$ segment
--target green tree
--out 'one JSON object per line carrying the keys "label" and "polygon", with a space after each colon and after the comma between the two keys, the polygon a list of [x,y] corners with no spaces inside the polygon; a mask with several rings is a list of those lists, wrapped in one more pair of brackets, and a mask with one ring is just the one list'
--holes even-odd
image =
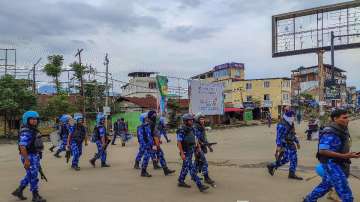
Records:
{"label": "green tree", "polygon": [[46,106],[42,106],[40,110],[42,114],[42,116],[48,119],[57,117],[58,116],[62,114],[70,114],[76,112],[77,110],[76,106],[75,106],[69,102],[69,97],[66,95],[60,94],[50,98]]}
{"label": "green tree", "polygon": [[36,106],[36,99],[29,87],[28,81],[24,80],[16,80],[13,76],[9,75],[5,75],[0,78],[0,112],[3,117],[4,115],[4,133],[7,134],[7,122],[9,117],[14,118],[21,115],[25,111],[30,109]]}
{"label": "green tree", "polygon": [[84,85],[84,92],[86,99],[86,111],[93,112],[97,112],[100,106],[104,106],[105,90],[106,89],[105,85],[94,80],[89,82]]}
{"label": "green tree", "polygon": [[62,71],[63,61],[64,60],[62,55],[50,55],[52,56],[48,56],[48,64],[45,65],[44,70],[47,75],[54,78],[55,86],[56,84],[57,93],[61,92],[60,91],[60,87],[59,76],[60,76]]}
{"label": "green tree", "polygon": [[177,115],[178,113],[181,114],[181,107],[178,101],[179,100],[173,99],[169,99],[167,104],[168,108],[169,118],[169,123],[168,123],[171,128],[175,128],[179,126],[181,122],[181,118],[178,116]]}
{"label": "green tree", "polygon": [[87,67],[76,62],[73,62],[70,66],[74,72],[74,75],[80,83],[80,94],[83,95],[83,77],[86,73],[86,71],[84,71],[88,68]]}

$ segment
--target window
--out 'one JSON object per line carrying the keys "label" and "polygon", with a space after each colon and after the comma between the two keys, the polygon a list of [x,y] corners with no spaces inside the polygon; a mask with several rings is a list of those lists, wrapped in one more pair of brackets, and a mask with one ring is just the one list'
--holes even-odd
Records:
{"label": "window", "polygon": [[235,77],[241,77],[241,70],[240,69],[236,69],[235,73]]}
{"label": "window", "polygon": [[270,98],[270,94],[265,94],[264,96],[264,100],[272,100]]}
{"label": "window", "polygon": [[224,70],[215,71],[213,74],[214,78],[218,78],[228,76],[228,69],[222,69]]}
{"label": "window", "polygon": [[283,96],[283,100],[289,100],[289,94],[288,93],[284,93]]}
{"label": "window", "polygon": [[247,102],[252,102],[252,96],[247,96],[246,98]]}
{"label": "window", "polygon": [[149,82],[148,87],[151,89],[156,89],[156,82]]}
{"label": "window", "polygon": [[270,81],[264,81],[264,88],[269,88],[270,86]]}
{"label": "window", "polygon": [[252,83],[246,83],[246,90],[251,90],[252,88]]}

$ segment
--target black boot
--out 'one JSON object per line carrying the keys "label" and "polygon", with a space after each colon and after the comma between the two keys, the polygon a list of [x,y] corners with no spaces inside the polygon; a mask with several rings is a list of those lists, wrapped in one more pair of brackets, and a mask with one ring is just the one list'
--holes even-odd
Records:
{"label": "black boot", "polygon": [[295,172],[290,171],[288,177],[289,179],[302,180],[303,180],[303,178],[296,175]]}
{"label": "black boot", "polygon": [[78,166],[72,166],[72,170],[73,169],[76,171],[80,171],[80,167]]}
{"label": "black boot", "polygon": [[153,161],[153,166],[155,170],[160,169],[161,169],[161,165],[160,167],[157,161]]}
{"label": "black boot", "polygon": [[175,171],[176,170],[171,170],[167,167],[163,167],[164,175],[167,176],[170,174],[174,173]]}
{"label": "black boot", "polygon": [[269,164],[267,166],[268,171],[271,176],[273,176],[275,171],[275,167],[273,165]]}
{"label": "black boot", "polygon": [[60,150],[57,150],[55,154],[53,155],[57,158],[61,158],[62,157],[58,154],[60,154]]}
{"label": "black boot", "polygon": [[199,191],[202,192],[203,192],[209,188],[208,186],[201,184],[202,185],[198,186]]}
{"label": "black boot", "polygon": [[211,185],[215,184],[215,181],[211,179],[208,175],[204,175],[204,182]]}
{"label": "black boot", "polygon": [[102,162],[101,167],[111,167],[109,164],[103,163]]}
{"label": "black boot", "polygon": [[190,188],[192,187],[184,182],[180,182],[179,180],[178,185],[179,187]]}
{"label": "black boot", "polygon": [[93,159],[89,160],[89,162],[94,168],[95,166],[95,164],[96,158],[91,158]]}
{"label": "black boot", "polygon": [[38,192],[33,192],[33,195],[32,202],[46,202],[46,200],[39,195]]}
{"label": "black boot", "polygon": [[27,198],[23,196],[23,191],[26,187],[19,186],[13,193],[12,191],[12,195],[18,197],[19,200],[26,200]]}
{"label": "black boot", "polygon": [[134,169],[140,169],[140,165],[139,164],[140,162],[139,161],[135,161]]}
{"label": "black boot", "polygon": [[53,152],[55,147],[57,146],[53,146],[49,148],[49,151]]}
{"label": "black boot", "polygon": [[141,172],[141,176],[144,177],[151,177],[153,176],[149,174],[146,170],[147,169],[142,169]]}

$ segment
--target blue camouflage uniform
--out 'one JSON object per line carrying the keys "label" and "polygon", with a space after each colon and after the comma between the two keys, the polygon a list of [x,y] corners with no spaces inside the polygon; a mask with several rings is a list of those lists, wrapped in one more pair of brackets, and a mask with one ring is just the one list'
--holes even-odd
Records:
{"label": "blue camouflage uniform", "polygon": [[[146,169],[148,165],[149,160],[152,156],[153,154],[152,147],[154,144],[153,137],[151,133],[151,129],[149,124],[148,123],[144,123],[137,128],[137,133],[140,146],[139,151],[137,158],[137,160],[140,159],[139,162],[141,159],[141,155],[142,153],[143,154],[143,158],[142,165],[141,164],[142,169]],[[141,150],[141,154],[140,151],[140,149]],[[140,158],[138,158],[139,157],[140,155]]]}
{"label": "blue camouflage uniform", "polygon": [[59,133],[60,137],[61,141],[60,141],[57,152],[58,154],[66,150],[67,140],[69,135],[70,125],[67,123],[63,123],[65,124],[60,125],[60,135]]}
{"label": "blue camouflage uniform", "polygon": [[[309,202],[316,202],[318,198],[322,197],[334,187],[336,192],[343,202],[353,202],[353,197],[352,192],[348,182],[347,178],[349,174],[349,169],[350,161],[345,161],[343,160],[337,161],[337,159],[328,158],[324,158],[318,157],[322,165],[324,172],[321,183],[308,195],[304,201]],[[321,134],[320,136],[318,148],[320,150],[326,150],[341,153],[349,152],[347,151],[343,152],[345,141],[341,139],[338,135],[331,131],[326,132],[328,128],[327,126],[324,130],[325,132]]]}
{"label": "blue camouflage uniform", "polygon": [[[205,156],[205,151],[200,151],[197,157],[198,158],[196,162],[195,160],[195,166],[197,170],[201,172],[204,176],[208,176],[208,164],[207,160]],[[203,127],[196,123],[194,128],[195,134],[196,137],[198,141],[204,143],[208,143],[206,136],[205,130]]]}
{"label": "blue camouflage uniform", "polygon": [[[26,170],[26,176],[21,180],[20,185],[22,187],[26,187],[29,183],[30,185],[30,191],[33,192],[38,192],[38,183],[39,181],[38,176],[40,165],[41,155],[39,151],[34,148],[35,146],[35,141],[38,131],[35,129],[29,128],[26,126],[20,130],[19,139],[18,145],[26,147],[28,154],[28,158],[30,162],[30,168]],[[24,165],[25,160],[21,155],[21,160]]]}
{"label": "blue camouflage uniform", "polygon": [[94,130],[95,133],[97,133],[97,138],[95,142],[96,143],[98,152],[95,157],[97,158],[95,159],[101,159],[101,163],[104,164],[106,163],[107,153],[105,149],[103,148],[101,139],[104,137],[107,142],[107,138],[106,129],[104,125],[97,125]]}
{"label": "blue camouflage uniform", "polygon": [[164,137],[168,143],[169,141],[167,134],[165,122],[165,118],[164,117],[160,117],[159,121],[157,125],[157,128],[160,134],[159,137],[160,139],[162,135],[163,137],[164,135]]}
{"label": "blue camouflage uniform", "polygon": [[[160,146],[158,146],[156,150],[152,150],[152,155],[151,153],[152,159],[156,159],[159,160],[160,164],[163,168],[166,167],[167,167],[167,165],[164,155],[164,153]],[[155,129],[154,128],[154,132],[152,132],[152,134],[153,140],[156,136],[160,141],[161,136],[159,131]],[[155,145],[155,142],[154,143]]]}
{"label": "blue camouflage uniform", "polygon": [[[145,153],[146,147],[146,145],[143,138],[141,137],[140,139],[140,136],[142,136],[144,132],[142,127],[145,125],[145,118],[147,115],[147,113],[144,113],[140,115],[140,122],[142,123],[137,129],[137,137],[139,145],[139,149],[135,159],[136,162],[140,162],[143,157]],[[150,154],[153,162],[156,161],[156,156],[154,152],[151,152]]]}
{"label": "blue camouflage uniform", "polygon": [[126,123],[122,121],[116,121],[114,124],[114,136],[112,140],[112,144],[115,144],[115,141],[118,135],[119,136],[121,137],[123,142],[127,141],[126,140]]}
{"label": "blue camouflage uniform", "polygon": [[186,126],[182,126],[177,132],[177,142],[181,142],[185,156],[179,178],[178,179],[179,182],[184,182],[186,176],[190,171],[191,179],[195,182],[198,187],[202,186],[200,179],[197,175],[197,171],[195,166],[193,163],[193,156],[196,151],[196,141],[194,128]]}
{"label": "blue camouflage uniform", "polygon": [[[289,171],[292,172],[296,173],[297,163],[297,152],[296,145],[294,144],[299,144],[298,138],[294,135],[296,134],[294,132],[293,135],[289,135],[292,133],[293,127],[286,121],[284,120],[278,124],[277,125],[277,130],[276,143],[277,147],[279,147],[283,148],[284,152],[278,160],[272,164],[273,167],[277,169],[279,167],[289,162],[290,160],[290,164]],[[291,136],[290,139],[287,137]]]}
{"label": "blue camouflage uniform", "polygon": [[82,144],[85,138],[86,134],[86,128],[83,126],[82,126],[75,124],[74,126],[70,127],[70,132],[71,144],[72,162],[72,167],[78,167],[80,156],[81,158],[82,152]]}

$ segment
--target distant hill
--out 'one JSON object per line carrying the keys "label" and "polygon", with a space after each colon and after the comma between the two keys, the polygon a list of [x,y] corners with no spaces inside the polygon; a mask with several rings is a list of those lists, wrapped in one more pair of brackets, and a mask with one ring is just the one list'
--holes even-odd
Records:
{"label": "distant hill", "polygon": [[44,86],[40,86],[38,89],[38,93],[41,94],[55,94],[56,92],[56,87],[52,85],[43,85]]}

